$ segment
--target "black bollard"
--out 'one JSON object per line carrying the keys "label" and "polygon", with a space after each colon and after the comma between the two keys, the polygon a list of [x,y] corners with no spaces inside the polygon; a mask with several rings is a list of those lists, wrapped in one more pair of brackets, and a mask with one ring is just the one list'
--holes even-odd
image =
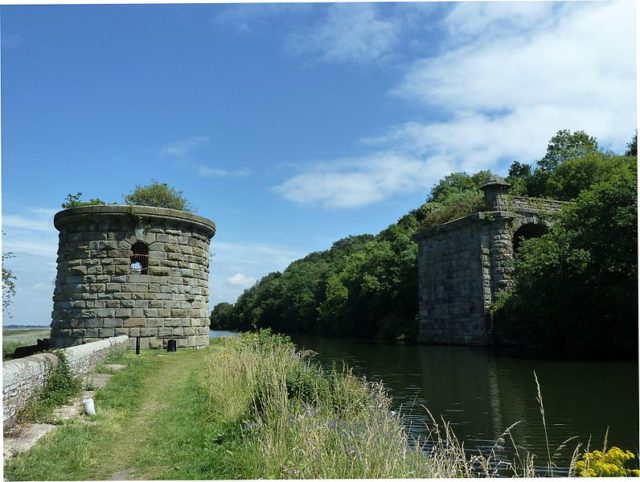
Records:
{"label": "black bollard", "polygon": [[136,355],[140,355],[140,338],[138,335],[136,338]]}
{"label": "black bollard", "polygon": [[174,339],[170,339],[168,340],[167,341],[167,352],[176,352],[177,345],[177,341]]}

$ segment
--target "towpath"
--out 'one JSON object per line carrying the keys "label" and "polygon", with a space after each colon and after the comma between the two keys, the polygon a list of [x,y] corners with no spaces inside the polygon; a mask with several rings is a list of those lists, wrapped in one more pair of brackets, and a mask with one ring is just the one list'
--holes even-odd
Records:
{"label": "towpath", "polygon": [[127,369],[114,375],[108,385],[96,393],[98,416],[92,421],[81,419],[68,422],[43,439],[30,451],[11,460],[5,467],[5,478],[12,480],[116,480],[143,479],[195,479],[225,477],[219,473],[219,447],[212,443],[216,436],[216,427],[211,423],[207,410],[207,398],[200,381],[208,359],[216,349],[211,346],[208,350],[193,351],[181,350],[172,354],[157,352],[144,353],[137,359],[133,353],[126,354]]}

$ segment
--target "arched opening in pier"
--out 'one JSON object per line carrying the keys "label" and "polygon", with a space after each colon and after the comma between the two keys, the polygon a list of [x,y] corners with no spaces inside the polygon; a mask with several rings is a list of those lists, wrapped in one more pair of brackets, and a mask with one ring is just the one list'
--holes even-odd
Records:
{"label": "arched opening in pier", "polygon": [[514,233],[512,242],[513,244],[513,251],[516,255],[523,241],[524,240],[532,238],[540,237],[548,232],[548,226],[542,223],[529,223],[521,226]]}

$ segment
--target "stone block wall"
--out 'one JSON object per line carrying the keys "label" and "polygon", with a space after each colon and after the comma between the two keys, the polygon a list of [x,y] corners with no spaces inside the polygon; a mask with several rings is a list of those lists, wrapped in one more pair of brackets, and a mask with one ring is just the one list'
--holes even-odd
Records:
{"label": "stone block wall", "polygon": [[[3,419],[4,429],[14,424],[16,415],[29,399],[38,394],[46,385],[51,372],[58,364],[58,357],[51,353],[42,353],[19,359],[3,362]],[[72,371],[76,376],[84,375],[98,366],[112,353],[126,349],[128,345],[128,337],[121,336],[81,346],[61,350],[66,356]]]}
{"label": "stone block wall", "polygon": [[447,223],[430,232],[425,232],[419,240],[419,305],[420,341],[437,344],[486,345],[489,341],[485,315],[486,309],[491,302],[491,251],[489,226],[485,220],[484,213],[476,213],[468,217]]}
{"label": "stone block wall", "polygon": [[[176,336],[178,347],[200,348],[208,345],[209,322],[208,309],[209,242],[215,231],[215,224],[205,218],[188,213],[169,209],[137,206],[92,206],[65,210],[56,215],[55,224],[59,231],[58,269],[56,282],[51,336],[55,346],[69,346],[121,335],[129,335],[131,347],[135,347],[135,337],[140,337],[141,348],[161,348],[168,336]],[[132,246],[137,242],[143,242],[148,248],[148,268],[146,273],[135,272],[131,266]]]}

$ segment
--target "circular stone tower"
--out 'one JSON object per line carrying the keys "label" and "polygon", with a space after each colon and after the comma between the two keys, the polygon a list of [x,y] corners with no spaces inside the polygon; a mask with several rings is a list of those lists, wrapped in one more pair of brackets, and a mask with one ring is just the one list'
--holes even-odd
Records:
{"label": "circular stone tower", "polygon": [[178,347],[201,348],[207,346],[209,329],[208,303],[209,246],[216,229],[215,224],[206,218],[178,210],[143,206],[100,205],[68,209],[57,213],[54,219],[55,227],[60,231],[51,336],[54,347],[63,347],[80,344],[120,335],[130,335],[130,347],[135,347],[135,337],[140,337],[141,348],[161,348],[168,338],[175,338]]}

